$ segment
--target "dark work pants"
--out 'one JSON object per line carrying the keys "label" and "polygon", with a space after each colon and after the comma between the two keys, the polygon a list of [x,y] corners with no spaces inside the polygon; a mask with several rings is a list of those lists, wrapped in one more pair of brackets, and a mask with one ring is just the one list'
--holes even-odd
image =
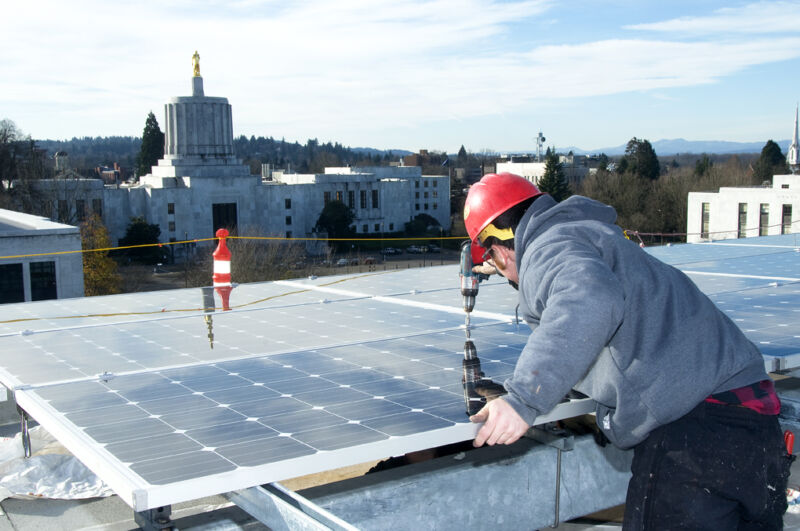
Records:
{"label": "dark work pants", "polygon": [[782,529],[782,517],[787,507],[785,491],[791,460],[786,454],[781,430],[776,416],[762,415],[744,407],[703,403],[682,418],[656,429],[641,443],[635,447],[632,468],[633,475],[628,487],[623,528],[627,530],[769,530]]}

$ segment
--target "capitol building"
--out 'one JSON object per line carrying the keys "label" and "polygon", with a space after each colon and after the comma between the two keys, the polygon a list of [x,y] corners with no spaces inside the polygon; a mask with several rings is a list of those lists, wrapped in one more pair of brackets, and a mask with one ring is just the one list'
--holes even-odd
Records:
{"label": "capitol building", "polygon": [[402,231],[405,223],[422,213],[437,219],[444,232],[450,229],[450,185],[448,176],[424,176],[417,166],[343,167],[326,168],[323,174],[298,174],[275,171],[265,175],[255,175],[234,155],[232,107],[226,98],[206,96],[197,60],[191,82],[192,96],[173,97],[165,105],[165,156],[133,185],[106,185],[99,179],[57,179],[40,183],[44,188],[52,187],[52,211],[64,219],[73,219],[75,211],[99,213],[114,243],[123,237],[132,218],[139,217],[160,227],[162,242],[211,238],[219,227],[236,228],[264,236],[291,238],[325,237],[314,232],[317,221],[327,201],[338,200],[353,209],[355,231],[362,237]]}

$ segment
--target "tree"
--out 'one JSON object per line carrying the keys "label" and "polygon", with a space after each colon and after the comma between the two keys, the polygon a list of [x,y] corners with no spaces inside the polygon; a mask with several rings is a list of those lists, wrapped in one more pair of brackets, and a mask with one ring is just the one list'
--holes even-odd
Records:
{"label": "tree", "polygon": [[104,295],[120,293],[121,278],[117,271],[117,264],[109,255],[108,251],[86,252],[93,249],[106,249],[112,246],[107,230],[98,215],[94,214],[80,225],[83,255],[84,291],[86,296]]}
{"label": "tree", "polygon": [[143,217],[131,218],[131,223],[127,226],[125,236],[119,240],[119,247],[136,246],[144,246],[128,249],[124,249],[120,252],[131,260],[146,264],[153,264],[164,261],[165,255],[162,249],[154,244],[159,244],[160,228],[157,224],[148,224]]}
{"label": "tree", "polygon": [[754,177],[760,182],[770,181],[775,173],[786,173],[786,160],[779,145],[770,139],[762,149],[760,156],[753,167]]}
{"label": "tree", "polygon": [[[354,231],[352,224],[355,218],[352,209],[350,208],[341,201],[335,200],[328,202],[324,207],[316,223],[317,230],[327,232],[329,238],[347,238],[353,235]],[[347,243],[340,242],[336,242],[335,247],[340,248],[344,248]]]}
{"label": "tree", "polygon": [[438,221],[430,215],[422,213],[417,215],[410,221],[405,223],[404,227],[406,235],[413,236],[438,235],[440,225]]}
{"label": "tree", "polygon": [[468,155],[466,150],[463,144],[462,144],[457,154],[457,159],[459,166],[463,166],[462,167],[466,165],[468,160]]}
{"label": "tree", "polygon": [[164,134],[160,129],[155,116],[152,111],[148,114],[143,132],[141,149],[137,158],[137,176],[142,176],[150,173],[152,166],[157,165],[158,160],[162,158],[164,154],[165,138]]}
{"label": "tree", "polygon": [[563,166],[559,161],[558,155],[552,153],[546,158],[545,165],[545,171],[543,176],[538,182],[538,187],[541,191],[549,194],[557,201],[561,201],[572,195],[563,170]]}
{"label": "tree", "polygon": [[[634,136],[626,145],[625,155],[622,160],[625,161],[624,167],[626,171],[643,178],[654,180],[658,179],[660,172],[660,165],[656,154],[649,141],[644,139],[640,140]],[[623,168],[622,163],[619,168]]]}
{"label": "tree", "polygon": [[598,164],[597,169],[601,171],[607,171],[608,166],[609,162],[609,158],[605,153],[601,153],[598,157]]}
{"label": "tree", "polygon": [[698,159],[695,165],[694,172],[696,176],[701,177],[707,174],[710,170],[713,165],[713,161],[711,161],[707,154],[704,153],[701,159]]}
{"label": "tree", "polygon": [[24,135],[12,120],[0,120],[0,207],[21,210],[25,212],[39,214],[41,199],[37,194],[33,181],[39,180],[48,176],[44,150],[38,148],[35,141],[28,135]]}

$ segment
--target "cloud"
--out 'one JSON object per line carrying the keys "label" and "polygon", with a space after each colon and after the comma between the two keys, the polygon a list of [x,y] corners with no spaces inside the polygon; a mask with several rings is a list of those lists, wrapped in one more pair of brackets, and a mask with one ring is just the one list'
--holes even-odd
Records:
{"label": "cloud", "polygon": [[[34,136],[140,134],[149,109],[160,117],[162,105],[171,96],[189,94],[192,52],[199,49],[207,96],[226,96],[234,107],[234,131],[250,134],[341,140],[360,135],[362,145],[388,130],[420,128],[437,121],[492,116],[498,119],[523,111],[530,112],[561,100],[639,91],[657,91],[715,83],[755,65],[800,58],[800,40],[795,31],[779,37],[774,36],[800,18],[800,3],[764,2],[716,10],[710,15],[625,26],[629,29],[658,32],[658,38],[604,38],[577,44],[579,36],[564,30],[562,42],[532,47],[524,37],[538,28],[551,28],[558,5],[554,0],[499,1],[459,0],[357,0],[288,2],[273,0],[200,0],[120,2],[42,0],[12,3],[9,20],[16,20],[0,36],[0,46],[8,52],[0,55],[0,107]],[[682,31],[684,39],[675,40],[670,32]]]}
{"label": "cloud", "polygon": [[790,2],[786,1],[770,2],[764,1],[737,7],[729,7],[718,9],[710,16],[691,16],[681,17],[659,22],[627,25],[625,29],[690,34],[698,35],[731,33],[736,34],[752,34],[797,33],[800,19],[800,2]]}

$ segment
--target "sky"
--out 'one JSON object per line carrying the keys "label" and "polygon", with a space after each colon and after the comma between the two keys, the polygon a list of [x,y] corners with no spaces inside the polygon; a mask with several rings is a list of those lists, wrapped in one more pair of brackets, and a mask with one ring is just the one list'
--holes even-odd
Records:
{"label": "sky", "polygon": [[627,0],[308,0],[298,1],[272,0],[32,0],[4,5],[4,26],[0,39],[0,119],[11,119],[20,130],[36,139],[64,139],[87,136],[141,136],[148,112],[153,111],[163,129],[164,105],[171,97],[191,95],[192,54],[198,51],[206,96],[227,97],[232,106],[234,135],[275,137],[303,143],[312,138],[358,147],[456,152],[462,145],[469,151],[532,151],[538,131],[544,134],[547,146],[594,150],[626,143],[631,138],[763,142],[791,138],[800,90],[800,1]]}

